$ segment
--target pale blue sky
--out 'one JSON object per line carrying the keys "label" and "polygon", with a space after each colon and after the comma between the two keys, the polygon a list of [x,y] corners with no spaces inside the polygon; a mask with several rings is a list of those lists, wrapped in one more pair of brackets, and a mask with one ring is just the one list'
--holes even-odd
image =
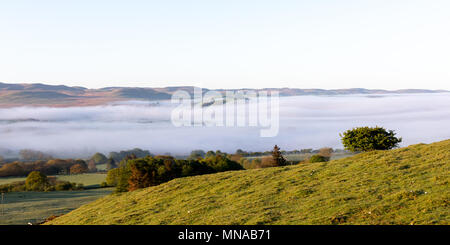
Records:
{"label": "pale blue sky", "polygon": [[152,87],[182,85],[194,85],[211,88],[274,87],[323,88],[341,88],[358,87],[392,89],[409,88],[450,89],[450,1],[446,0],[393,0],[354,1],[346,0],[289,1],[239,0],[163,0],[157,1],[65,0],[5,0],[0,2],[0,82],[37,82],[83,86],[93,88],[112,86],[139,86]]}

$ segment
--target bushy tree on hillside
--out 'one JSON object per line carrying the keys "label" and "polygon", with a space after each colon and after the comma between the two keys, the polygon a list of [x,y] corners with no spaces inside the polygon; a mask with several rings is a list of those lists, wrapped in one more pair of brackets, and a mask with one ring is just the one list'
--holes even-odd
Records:
{"label": "bushy tree on hillside", "polygon": [[25,181],[26,190],[29,191],[43,191],[49,185],[47,176],[37,171],[32,171],[27,177]]}
{"label": "bushy tree on hillside", "polygon": [[348,130],[340,135],[345,149],[354,152],[364,151],[362,152],[377,150],[388,150],[399,146],[397,145],[402,142],[402,138],[395,137],[396,133],[392,130],[387,130],[381,127],[361,127]]}
{"label": "bushy tree on hillside", "polygon": [[283,166],[287,165],[287,162],[283,156],[280,150],[280,149],[276,144],[272,152],[272,156],[273,160],[275,166]]}

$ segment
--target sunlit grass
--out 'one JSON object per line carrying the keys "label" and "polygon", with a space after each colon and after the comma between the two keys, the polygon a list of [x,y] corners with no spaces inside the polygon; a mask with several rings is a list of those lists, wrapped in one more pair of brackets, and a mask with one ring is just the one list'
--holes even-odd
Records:
{"label": "sunlit grass", "polygon": [[449,186],[450,174],[450,140],[428,145],[422,144],[389,151],[375,151],[324,163],[314,163],[294,166],[229,172],[175,179],[165,184],[128,193],[107,196],[54,220],[49,224],[405,224],[450,224],[450,190]]}

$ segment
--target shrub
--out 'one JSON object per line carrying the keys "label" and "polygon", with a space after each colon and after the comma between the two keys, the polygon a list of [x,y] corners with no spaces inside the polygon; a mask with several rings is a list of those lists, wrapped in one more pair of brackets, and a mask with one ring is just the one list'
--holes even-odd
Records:
{"label": "shrub", "polygon": [[70,182],[61,182],[55,185],[55,190],[60,191],[67,190],[71,189],[72,185]]}
{"label": "shrub", "polygon": [[84,188],[83,184],[79,184],[66,181],[58,181],[54,187],[55,190],[58,191],[78,190],[83,190]]}
{"label": "shrub", "polygon": [[321,155],[314,155],[310,158],[309,162],[312,163],[321,162],[325,162],[329,161],[329,158],[325,157]]}
{"label": "shrub", "polygon": [[287,165],[287,162],[280,151],[280,148],[276,145],[275,145],[273,150],[272,153],[273,162],[275,166],[283,166]]}
{"label": "shrub", "polygon": [[105,184],[108,186],[116,186],[118,184],[120,175],[119,174],[120,169],[118,168],[114,169],[112,169],[107,172],[107,175]]}
{"label": "shrub", "polygon": [[395,137],[396,133],[391,130],[387,131],[386,129],[379,127],[372,128],[370,127],[360,127],[349,130],[340,135],[342,139],[342,143],[347,150],[354,152],[363,151],[384,150],[388,150],[396,147],[402,142],[402,138]]}
{"label": "shrub", "polygon": [[39,172],[35,171],[32,171],[27,177],[25,181],[25,184],[26,190],[31,191],[44,191],[45,189],[48,185],[48,181],[47,176]]}

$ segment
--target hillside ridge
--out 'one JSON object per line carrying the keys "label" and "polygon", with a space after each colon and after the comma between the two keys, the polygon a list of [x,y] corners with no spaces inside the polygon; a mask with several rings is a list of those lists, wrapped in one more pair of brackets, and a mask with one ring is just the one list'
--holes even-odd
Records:
{"label": "hillside ridge", "polygon": [[[135,100],[146,100],[150,101],[159,100],[169,100],[175,91],[182,90],[187,92],[192,95],[194,91],[194,86],[179,86],[159,88],[141,87],[110,87],[95,89],[90,89],[78,86],[74,87],[63,85],[48,85],[39,83],[29,84],[16,84],[0,83],[0,107],[31,106],[46,106],[59,107],[100,105],[118,101]],[[249,88],[245,89],[217,89],[213,90],[222,93],[229,91],[278,91],[280,96],[333,95],[352,95],[357,94],[370,95],[393,94],[435,93],[448,92],[444,90],[411,89],[393,90],[369,89],[360,88],[340,89],[333,89],[329,90],[323,89],[278,88],[274,88],[252,89]],[[204,93],[212,89],[203,89]]]}
{"label": "hillside ridge", "polygon": [[176,179],[160,185],[128,193],[111,195],[81,207],[48,223],[49,224],[179,224],[284,224],[450,224],[449,216],[450,194],[449,182],[450,170],[450,140],[429,144],[420,144],[393,150],[362,153],[351,157],[323,163],[314,163],[292,166],[227,172]]}

